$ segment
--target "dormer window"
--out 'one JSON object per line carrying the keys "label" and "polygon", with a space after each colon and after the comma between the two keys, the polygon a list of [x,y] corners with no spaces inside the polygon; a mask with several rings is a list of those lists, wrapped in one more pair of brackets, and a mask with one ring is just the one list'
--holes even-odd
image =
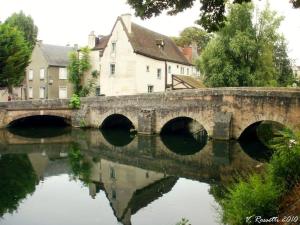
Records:
{"label": "dormer window", "polygon": [[159,49],[163,50],[164,49],[165,43],[163,39],[156,39],[156,45],[157,45]]}

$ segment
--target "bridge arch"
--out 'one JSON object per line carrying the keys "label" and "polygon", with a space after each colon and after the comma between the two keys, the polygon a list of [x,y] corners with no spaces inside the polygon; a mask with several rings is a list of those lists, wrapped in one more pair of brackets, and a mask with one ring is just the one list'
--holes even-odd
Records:
{"label": "bridge arch", "polygon": [[196,115],[186,114],[181,114],[175,115],[169,114],[169,115],[164,117],[160,120],[158,121],[157,126],[157,133],[161,134],[167,126],[173,122],[175,122],[182,119],[184,120],[188,120],[196,122],[203,127],[206,132],[207,132],[208,136],[210,136],[212,135],[213,127],[213,122],[211,117],[210,119],[210,115],[205,115],[205,111],[204,113],[194,114]]}
{"label": "bridge arch", "polygon": [[33,112],[28,111],[24,112],[25,111],[14,111],[16,112],[8,113],[8,116],[6,117],[5,124],[6,127],[11,125],[15,122],[23,119],[37,117],[37,118],[50,117],[61,119],[63,119],[66,124],[71,125],[71,113],[69,112],[62,112],[44,111],[31,111]]}
{"label": "bridge arch", "polygon": [[118,113],[114,113],[105,117],[102,121],[100,125],[101,130],[102,129],[111,128],[124,128],[129,130],[131,129],[135,129],[137,128],[132,120],[126,116],[122,114]]}
{"label": "bridge arch", "polygon": [[286,127],[291,127],[291,128],[295,125],[290,123],[286,120],[286,119],[280,116],[273,117],[267,116],[255,116],[257,117],[249,118],[248,120],[240,122],[240,126],[234,126],[237,128],[236,131],[235,138],[238,139],[239,139],[246,130],[252,126],[258,125],[259,124],[264,121],[274,122],[275,123],[280,124]]}

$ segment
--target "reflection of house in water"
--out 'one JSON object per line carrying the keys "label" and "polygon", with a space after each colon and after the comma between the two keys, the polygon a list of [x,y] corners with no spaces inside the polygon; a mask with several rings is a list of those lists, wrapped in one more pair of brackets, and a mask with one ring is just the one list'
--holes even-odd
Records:
{"label": "reflection of house in water", "polygon": [[[94,182],[89,185],[90,195],[94,198],[100,189],[104,190],[110,202],[112,208],[117,219],[125,225],[131,224],[131,215],[135,214],[136,212],[164,194],[170,191],[178,179],[174,177],[169,177],[164,174],[142,169],[136,167],[120,164],[102,159],[96,163],[92,163],[91,175],[90,179]],[[91,158],[89,162],[92,162]]]}
{"label": "reflection of house in water", "polygon": [[[166,174],[142,169],[132,166],[121,164],[103,159],[99,159],[96,163],[91,156],[85,156],[84,161],[88,161],[91,165],[89,191],[92,198],[95,198],[96,194],[101,190],[105,191],[107,197],[110,203],[116,218],[125,225],[131,225],[131,216],[141,209],[171,190],[178,178],[167,176]],[[29,153],[28,157],[36,174],[41,180],[45,177],[55,176],[62,174],[71,174],[69,163],[67,159],[52,160],[49,158],[58,159],[60,155],[56,153],[50,157],[46,154],[40,153]]]}

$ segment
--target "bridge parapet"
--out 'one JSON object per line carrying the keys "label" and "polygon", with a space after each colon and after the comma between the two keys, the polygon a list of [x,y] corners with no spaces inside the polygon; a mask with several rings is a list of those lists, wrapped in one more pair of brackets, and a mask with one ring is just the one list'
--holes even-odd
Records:
{"label": "bridge parapet", "polygon": [[[189,117],[199,122],[206,130],[209,136],[219,139],[223,139],[238,138],[245,129],[250,125],[256,122],[267,120],[278,122],[292,128],[300,128],[300,88],[245,88],[218,88],[176,91],[160,93],[145,94],[125,96],[110,96],[82,98],[81,110],[73,110],[69,108],[69,99],[22,101],[17,101],[0,103],[0,127],[4,127],[10,122],[23,116],[38,115],[55,115],[64,117],[72,120],[73,126],[79,126],[83,125],[93,127],[99,127],[107,117],[113,114],[120,114],[126,116],[140,133],[159,133],[166,123],[175,118],[182,117]],[[225,115],[224,118],[219,115]]]}

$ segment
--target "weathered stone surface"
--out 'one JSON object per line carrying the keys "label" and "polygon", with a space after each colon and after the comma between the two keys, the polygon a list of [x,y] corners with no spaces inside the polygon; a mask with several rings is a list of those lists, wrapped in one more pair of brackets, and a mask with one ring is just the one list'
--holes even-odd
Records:
{"label": "weathered stone surface", "polygon": [[218,140],[230,140],[232,135],[231,136],[232,130],[232,113],[226,112],[216,112],[214,116],[214,125],[212,138]]}
{"label": "weathered stone surface", "polygon": [[[165,124],[172,119],[179,117],[189,117],[199,122],[207,130],[209,137],[217,136],[234,138],[238,138],[243,131],[250,125],[256,122],[266,120],[275,121],[293,128],[300,128],[300,89],[290,88],[215,88],[213,89],[206,89],[175,91],[127,96],[102,97],[82,98],[82,108],[75,112],[68,107],[68,100],[49,100],[27,101],[20,101],[0,103],[1,114],[0,112],[0,127],[5,127],[12,121],[16,119],[32,115],[57,115],[71,120],[74,126],[80,125],[80,121],[85,121],[85,126],[99,127],[107,117],[113,114],[120,114],[126,116],[132,123],[137,130],[144,133],[159,133]],[[228,122],[217,121],[216,119],[221,111],[225,115],[232,115],[231,120],[231,130]],[[145,109],[153,110],[153,112],[142,111]],[[229,120],[229,116],[225,116],[225,120]]]}
{"label": "weathered stone surface", "polygon": [[155,132],[155,110],[151,109],[143,109],[139,112],[138,119],[138,132],[142,134],[148,134],[148,135],[156,133]]}

